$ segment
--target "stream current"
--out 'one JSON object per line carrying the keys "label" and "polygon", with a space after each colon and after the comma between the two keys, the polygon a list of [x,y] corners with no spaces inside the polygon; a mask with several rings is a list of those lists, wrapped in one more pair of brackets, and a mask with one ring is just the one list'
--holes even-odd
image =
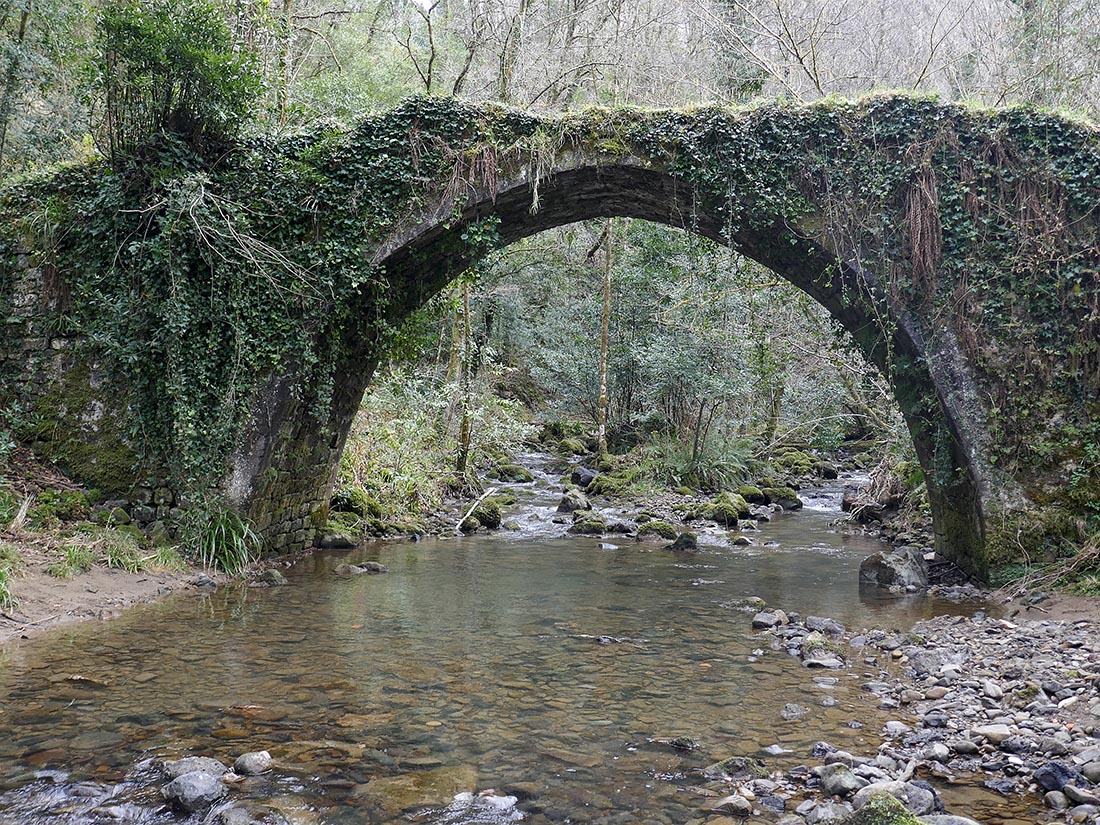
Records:
{"label": "stream current", "polygon": [[[417,822],[442,823],[685,823],[702,818],[693,770],[732,755],[758,757],[777,770],[808,763],[817,739],[857,752],[873,753],[887,716],[859,688],[875,667],[813,673],[754,631],[739,600],[757,595],[775,607],[834,618],[850,627],[906,628],[919,617],[970,609],[920,596],[892,600],[861,597],[856,583],[859,561],[884,545],[836,529],[842,482],[809,495],[803,512],[777,515],[752,535],[758,546],[729,547],[720,533],[700,535],[700,553],[682,556],[660,549],[662,542],[568,536],[553,519],[558,476],[538,467],[535,485],[509,485],[521,499],[506,517],[518,522],[499,534],[370,544],[351,551],[316,553],[287,571],[288,586],[225,589],[203,596],[184,594],[130,610],[113,622],[73,625],[6,649],[0,662],[0,823],[179,822],[161,803],[153,760],[203,754],[230,763],[241,752],[268,749],[276,770],[241,784],[231,797],[250,798],[257,821],[310,823]],[[337,564],[377,560],[390,567],[388,575],[337,577]],[[789,702],[810,708],[805,718],[786,722],[779,712]],[[687,753],[668,746],[674,737],[688,737],[700,747]],[[497,794],[481,798],[455,794],[489,790]]]}

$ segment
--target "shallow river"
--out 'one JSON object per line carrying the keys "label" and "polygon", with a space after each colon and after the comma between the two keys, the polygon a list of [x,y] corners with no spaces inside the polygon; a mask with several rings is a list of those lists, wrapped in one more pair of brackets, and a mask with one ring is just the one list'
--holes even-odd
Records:
{"label": "shallow river", "polygon": [[[168,822],[142,759],[190,754],[232,759],[242,751],[270,749],[278,769],[237,792],[270,801],[297,821],[333,823],[405,821],[400,806],[424,801],[438,806],[416,822],[510,822],[522,814],[484,802],[438,808],[456,792],[491,789],[520,797],[529,822],[683,823],[699,817],[693,770],[733,754],[763,758],[776,769],[808,762],[815,740],[872,753],[885,717],[858,688],[877,668],[812,673],[749,629],[751,614],[736,609],[736,600],[758,595],[774,606],[837,619],[848,626],[906,627],[922,615],[963,609],[921,597],[887,600],[862,599],[856,586],[859,560],[881,546],[866,537],[845,538],[833,527],[840,486],[812,499],[806,510],[764,523],[754,540],[777,545],[733,548],[711,543],[691,557],[661,551],[659,543],[555,536],[545,485],[538,485],[517,532],[377,545],[315,555],[289,571],[287,587],[227,589],[208,596],[185,594],[130,611],[116,621],[65,628],[7,650],[0,666],[0,823]],[[389,575],[340,578],[332,572],[339,563],[369,559],[387,564]],[[791,701],[814,709],[804,720],[784,722],[779,711]],[[666,743],[678,735],[692,738],[701,748],[681,754]],[[791,752],[772,757],[763,750],[776,744]]]}

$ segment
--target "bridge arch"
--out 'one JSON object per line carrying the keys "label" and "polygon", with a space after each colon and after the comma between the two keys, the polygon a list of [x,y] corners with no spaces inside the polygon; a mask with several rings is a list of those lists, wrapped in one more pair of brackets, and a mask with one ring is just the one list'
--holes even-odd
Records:
{"label": "bridge arch", "polygon": [[[562,225],[595,218],[622,217],[642,219],[692,232],[731,248],[762,265],[810,295],[836,318],[890,382],[926,476],[938,551],[976,575],[984,576],[984,517],[981,484],[985,469],[965,447],[967,422],[956,408],[959,387],[942,385],[952,374],[944,369],[933,375],[922,340],[903,324],[894,325],[886,342],[882,318],[874,315],[870,299],[874,284],[865,281],[867,273],[843,260],[812,238],[805,238],[778,213],[770,227],[732,229],[708,211],[697,190],[663,166],[637,157],[610,158],[599,153],[572,152],[557,168],[544,171],[537,183],[526,174],[467,189],[458,197],[447,197],[386,239],[376,252],[375,263],[384,268],[389,283],[401,286],[397,314],[413,312],[476,262],[478,250],[459,240],[474,226],[492,225],[497,242],[502,246]],[[368,370],[352,369],[341,373],[355,397],[369,382],[373,363]],[[935,471],[946,464],[954,470],[947,475]]]}
{"label": "bridge arch", "polygon": [[[807,292],[837,319],[890,381],[927,477],[938,549],[979,577],[1019,552],[1034,553],[1052,534],[1075,535],[1100,518],[1100,159],[1100,133],[1093,126],[1026,109],[980,111],[896,94],[851,102],[674,111],[598,110],[552,118],[441,99],[416,99],[345,130],[327,130],[243,147],[211,171],[164,186],[166,198],[133,204],[124,189],[94,169],[67,171],[35,184],[38,200],[23,211],[45,216],[120,203],[111,226],[59,234],[48,251],[66,265],[32,266],[35,250],[11,250],[26,239],[7,240],[0,289],[15,335],[0,343],[0,371],[17,376],[25,401],[41,409],[70,408],[65,444],[82,443],[95,463],[102,457],[104,410],[137,388],[153,414],[122,429],[140,433],[147,424],[184,444],[203,438],[202,423],[236,416],[229,446],[218,454],[222,494],[237,508],[250,514],[275,550],[307,544],[324,517],[344,439],[378,359],[383,335],[484,253],[487,225],[502,244],[566,223],[603,216],[632,216],[690,230],[730,246]],[[270,339],[245,381],[203,395],[216,411],[188,409],[183,425],[157,405],[157,391],[178,386],[138,357],[145,336],[194,389],[232,372],[226,358],[200,374],[188,357],[253,344],[237,327],[262,328],[265,319],[244,315],[206,325],[195,303],[173,318],[190,349],[165,342],[156,312],[131,321],[130,312],[158,290],[201,289],[220,277],[249,297],[265,291],[262,279],[235,280],[225,273],[254,263],[277,289],[285,270],[325,274],[325,288],[257,302],[309,340]],[[83,363],[55,333],[62,301],[83,300],[86,318],[104,306],[120,308],[107,334],[133,323],[110,394]],[[328,380],[307,385],[295,346],[332,365]],[[192,262],[166,286],[155,262],[165,259],[165,237],[171,259]],[[223,224],[191,230],[178,217],[202,208]]]}

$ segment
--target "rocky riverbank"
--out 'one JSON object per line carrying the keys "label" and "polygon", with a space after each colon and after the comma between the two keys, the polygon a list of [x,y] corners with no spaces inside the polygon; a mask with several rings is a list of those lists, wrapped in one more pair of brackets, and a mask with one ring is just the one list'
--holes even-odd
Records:
{"label": "rocky riverbank", "polygon": [[[970,811],[945,812],[939,791],[953,785],[976,785],[1006,797],[1041,799],[1051,822],[1100,823],[1100,625],[1093,619],[1062,620],[1028,617],[1026,604],[1014,620],[993,617],[980,610],[972,616],[941,616],[920,622],[905,634],[874,628],[853,633],[831,619],[765,609],[756,612],[751,623],[771,649],[799,657],[810,672],[861,671],[868,702],[897,716],[882,727],[880,748],[874,753],[851,753],[820,741],[813,751],[815,762],[781,773],[769,772],[763,764],[735,757],[702,770],[709,792],[722,796],[711,808],[714,813],[744,816],[774,815],[782,825],[872,821],[862,811],[878,793],[892,796],[917,819],[900,821],[955,825],[973,822]],[[783,709],[784,718],[798,718],[813,710],[793,704]]]}

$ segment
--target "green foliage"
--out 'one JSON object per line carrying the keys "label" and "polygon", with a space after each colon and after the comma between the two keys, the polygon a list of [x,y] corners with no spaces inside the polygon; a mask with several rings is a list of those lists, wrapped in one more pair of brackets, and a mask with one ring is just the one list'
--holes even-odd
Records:
{"label": "green foliage", "polygon": [[218,4],[210,0],[118,0],[105,5],[98,25],[95,60],[89,71],[95,107],[100,112],[109,154],[117,169],[136,157],[148,159],[148,150],[167,136],[178,138],[192,150],[202,153],[223,146],[248,120],[259,81],[252,56],[236,44]]}
{"label": "green foliage", "polygon": [[62,559],[51,564],[46,570],[49,575],[58,578],[71,578],[91,569],[94,563],[94,557],[92,549],[87,543],[70,543],[63,546],[62,551],[64,555]]}
{"label": "green foliage", "polygon": [[39,493],[28,513],[30,523],[33,527],[42,528],[54,527],[63,522],[85,520],[90,516],[89,496],[80,490],[62,490],[48,489]]}
{"label": "green foliage", "polygon": [[190,548],[204,568],[216,571],[220,570],[231,576],[240,575],[251,561],[257,558],[262,547],[262,541],[248,521],[234,510],[196,507],[186,513],[181,532],[185,546]]}
{"label": "green foliage", "polygon": [[754,465],[751,447],[742,441],[709,439],[697,453],[692,445],[673,438],[654,438],[643,450],[643,462],[647,476],[660,485],[671,488],[686,486],[698,490],[718,490],[735,487],[745,480],[751,473]]}
{"label": "green foliage", "polygon": [[332,497],[331,506],[333,511],[351,513],[363,518],[381,518],[383,514],[382,506],[361,487],[355,486],[348,486],[337,490]]}
{"label": "green foliage", "polygon": [[22,561],[17,548],[13,545],[5,542],[0,542],[0,610],[11,611],[17,606],[18,602],[12,591],[12,580],[22,565]]}
{"label": "green foliage", "polygon": [[94,541],[96,556],[100,562],[109,568],[122,570],[129,573],[136,573],[145,569],[147,561],[140,539],[133,532],[126,530],[104,529],[95,536]]}
{"label": "green foliage", "polygon": [[[452,483],[458,416],[452,404],[458,389],[454,382],[440,382],[431,368],[416,369],[393,368],[379,376],[366,395],[344,452],[338,484],[339,492],[357,488],[376,502],[381,513],[394,520],[416,519],[438,508]],[[492,364],[484,366],[472,391],[470,411],[472,437],[470,455],[471,466],[479,470],[510,466],[505,460],[528,433],[521,404],[496,397],[490,387],[494,374]]]}

